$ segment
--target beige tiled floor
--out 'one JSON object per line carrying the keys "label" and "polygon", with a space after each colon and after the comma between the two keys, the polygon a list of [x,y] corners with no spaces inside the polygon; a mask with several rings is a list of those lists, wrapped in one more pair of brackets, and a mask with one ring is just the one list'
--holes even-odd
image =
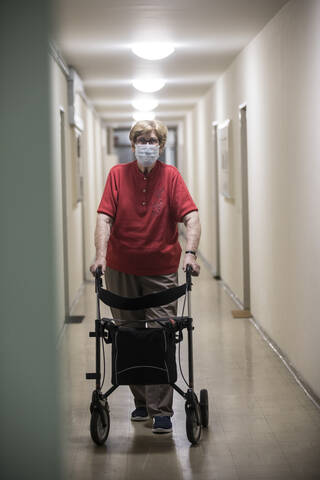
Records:
{"label": "beige tiled floor", "polygon": [[[151,433],[151,421],[143,423],[133,423],[128,419],[134,403],[127,387],[120,387],[110,396],[111,422],[110,434],[105,446],[99,448],[92,443],[89,431],[89,405],[94,382],[84,380],[85,372],[94,370],[94,339],[88,339],[88,331],[93,329],[96,304],[93,284],[87,284],[77,307],[77,313],[85,315],[84,323],[66,326],[60,347],[63,360],[63,385],[62,392],[65,432],[65,477],[71,480],[131,480],[168,479],[225,480],[320,479],[320,413],[300,388],[278,358],[247,319],[233,319],[230,311],[236,307],[218,282],[213,280],[203,266],[201,276],[195,280],[192,297],[192,310],[195,327],[194,335],[195,385],[197,394],[201,388],[208,388],[210,405],[210,426],[203,434],[200,445],[191,447],[186,437],[184,403],[182,398],[175,393],[173,425],[174,431],[171,435],[158,436]],[[187,341],[182,344],[182,369],[187,373]],[[106,387],[110,384],[110,374],[107,368]],[[109,316],[108,309],[104,307],[103,316]],[[177,384],[184,389],[181,377]],[[108,366],[110,349],[106,352]]]}

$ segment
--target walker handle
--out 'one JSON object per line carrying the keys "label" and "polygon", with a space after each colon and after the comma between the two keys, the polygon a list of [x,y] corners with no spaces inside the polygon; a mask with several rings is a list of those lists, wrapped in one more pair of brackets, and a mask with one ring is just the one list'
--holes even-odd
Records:
{"label": "walker handle", "polygon": [[98,278],[102,276],[102,268],[100,264],[96,269],[95,272],[95,277]]}
{"label": "walker handle", "polygon": [[187,288],[190,292],[191,290],[192,283],[191,281],[191,277],[193,270],[192,266],[189,263],[186,267],[186,278]]}
{"label": "walker handle", "polygon": [[102,286],[102,278],[101,280],[102,272],[102,268],[100,264],[96,269],[95,274],[95,291],[97,294],[99,290]]}

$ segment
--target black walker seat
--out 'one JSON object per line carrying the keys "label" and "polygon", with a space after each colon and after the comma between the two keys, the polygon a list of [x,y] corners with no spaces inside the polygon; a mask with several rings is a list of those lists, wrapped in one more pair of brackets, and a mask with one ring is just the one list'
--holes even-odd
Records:
{"label": "black walker seat", "polygon": [[[171,303],[184,295],[188,296],[188,311],[190,309],[191,275],[192,269],[188,265],[186,275],[186,283],[180,286],[165,290],[156,293],[134,298],[122,297],[102,288],[101,268],[97,269],[95,277],[95,289],[97,296],[97,318],[95,322],[95,331],[88,333],[90,337],[96,337],[96,373],[86,373],[86,379],[96,379],[96,388],[93,393],[90,407],[91,417],[90,430],[93,441],[101,446],[108,438],[110,423],[109,409],[107,398],[119,385],[135,385],[170,384],[186,401],[186,426],[188,438],[193,445],[199,442],[201,434],[201,427],[208,427],[208,394],[206,389],[200,390],[200,404],[193,390],[193,359],[192,336],[193,326],[189,311],[187,316],[180,316],[164,317],[147,320],[126,321],[119,319],[100,318],[100,300],[106,305],[122,310],[142,310]],[[183,337],[182,330],[187,328],[188,336],[188,359],[189,379],[187,392],[183,392],[175,383],[177,379],[176,354],[176,344],[182,341]],[[104,395],[101,391],[104,379],[101,386],[101,345],[103,350],[103,365],[104,369],[104,343],[110,343],[112,347],[112,373],[111,382],[113,386]],[[149,328],[149,323],[157,323],[156,327]],[[137,323],[141,323],[141,327],[136,327]]]}

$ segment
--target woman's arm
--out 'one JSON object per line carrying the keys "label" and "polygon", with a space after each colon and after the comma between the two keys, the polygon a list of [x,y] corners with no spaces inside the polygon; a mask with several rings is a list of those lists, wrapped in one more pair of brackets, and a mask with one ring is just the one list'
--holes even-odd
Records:
{"label": "woman's arm", "polygon": [[91,273],[94,274],[98,266],[101,266],[102,270],[102,273],[104,273],[106,268],[106,259],[107,247],[110,236],[113,221],[112,217],[102,213],[98,213],[97,217],[95,233],[95,237],[96,257],[94,264],[90,268]]}
{"label": "woman's arm", "polygon": [[[198,211],[192,211],[183,217],[183,222],[186,228],[186,247],[185,251],[190,251],[197,252],[201,234],[201,228],[199,216]],[[184,272],[188,264],[192,266],[194,275],[198,276],[200,272],[200,265],[196,262],[197,256],[189,253],[184,255],[183,268]]]}

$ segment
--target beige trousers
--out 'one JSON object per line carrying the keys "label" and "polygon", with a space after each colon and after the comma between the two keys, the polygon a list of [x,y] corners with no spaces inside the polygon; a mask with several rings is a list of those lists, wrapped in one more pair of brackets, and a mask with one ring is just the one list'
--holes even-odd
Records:
{"label": "beige trousers", "polygon": [[[166,275],[152,276],[138,276],[119,272],[107,267],[105,277],[107,289],[116,294],[127,297],[135,297],[157,292],[166,288],[171,288],[178,285],[178,274],[176,273]],[[133,394],[136,407],[146,407],[150,416],[172,416],[173,390],[171,386],[163,384],[164,385],[129,385]],[[142,310],[130,311],[111,308],[113,318],[124,320],[136,320],[143,319],[148,320],[161,317],[173,316],[177,316],[177,300],[168,305]],[[158,324],[152,322],[147,325],[151,328],[154,327],[160,328]],[[141,323],[133,324],[132,327],[141,327]]]}

